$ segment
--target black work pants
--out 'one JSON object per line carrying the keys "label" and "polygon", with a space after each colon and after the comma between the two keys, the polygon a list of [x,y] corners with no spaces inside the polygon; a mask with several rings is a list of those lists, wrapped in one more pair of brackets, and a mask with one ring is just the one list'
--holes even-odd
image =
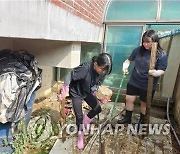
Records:
{"label": "black work pants", "polygon": [[[88,105],[92,108],[87,115],[90,119],[97,115],[98,114],[102,111],[101,107],[99,103],[99,101],[94,95],[90,94],[88,94],[84,99]],[[83,98],[79,98],[75,97],[77,98],[72,98],[72,99],[73,108],[75,113],[76,119],[76,123],[79,131],[80,129],[80,125],[82,124],[83,120],[82,104]]]}

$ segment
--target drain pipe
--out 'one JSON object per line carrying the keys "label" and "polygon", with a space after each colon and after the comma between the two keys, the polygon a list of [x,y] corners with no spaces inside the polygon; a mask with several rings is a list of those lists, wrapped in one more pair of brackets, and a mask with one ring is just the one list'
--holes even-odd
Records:
{"label": "drain pipe", "polygon": [[178,142],[179,147],[180,146],[180,142],[179,138],[178,138],[176,133],[171,123],[169,116],[169,105],[170,97],[168,97],[167,106],[167,110],[166,115],[167,113],[167,119],[169,123],[175,137],[177,142]]}

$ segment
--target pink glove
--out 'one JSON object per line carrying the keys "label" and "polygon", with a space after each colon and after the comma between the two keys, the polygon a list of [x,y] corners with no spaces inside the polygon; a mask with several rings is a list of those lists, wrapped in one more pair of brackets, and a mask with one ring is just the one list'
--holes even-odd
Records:
{"label": "pink glove", "polygon": [[66,115],[68,115],[70,111],[70,109],[65,107],[64,111]]}
{"label": "pink glove", "polygon": [[107,96],[104,97],[106,98],[101,99],[100,102],[104,104],[105,103],[109,102],[110,100],[111,99]]}
{"label": "pink glove", "polygon": [[97,91],[94,91],[93,94],[93,96],[97,97]]}
{"label": "pink glove", "polygon": [[59,100],[64,100],[66,96],[69,91],[69,86],[63,85],[62,89],[61,90],[59,97],[58,95]]}

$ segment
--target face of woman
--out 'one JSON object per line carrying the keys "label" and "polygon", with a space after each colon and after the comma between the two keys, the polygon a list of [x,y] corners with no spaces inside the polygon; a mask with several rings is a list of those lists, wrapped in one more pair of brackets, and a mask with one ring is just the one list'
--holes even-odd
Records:
{"label": "face of woman", "polygon": [[145,49],[150,50],[152,47],[152,41],[153,43],[152,38],[148,37],[145,38],[143,38],[143,45]]}
{"label": "face of woman", "polygon": [[96,72],[100,75],[104,74],[104,72],[105,74],[107,70],[107,66],[106,65],[102,66],[98,66],[97,62],[94,63],[94,68]]}

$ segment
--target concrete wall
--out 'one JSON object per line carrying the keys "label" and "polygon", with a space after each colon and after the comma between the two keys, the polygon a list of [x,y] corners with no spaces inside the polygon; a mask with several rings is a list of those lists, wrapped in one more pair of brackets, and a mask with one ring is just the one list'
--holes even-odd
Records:
{"label": "concrete wall", "polygon": [[42,83],[41,87],[36,93],[36,98],[40,98],[48,95],[51,91],[52,84],[53,80],[53,67],[46,66],[40,65],[39,66],[42,70],[43,68],[42,79]]}
{"label": "concrete wall", "polygon": [[73,68],[79,65],[80,63],[80,59],[81,43],[79,42],[72,42],[54,41],[42,40],[22,39],[14,39],[14,50],[22,50],[20,49],[26,50],[33,53],[36,57],[37,58],[40,65],[56,67]]}
{"label": "concrete wall", "polygon": [[0,50],[8,48],[13,49],[13,40],[8,38],[0,38]]}
{"label": "concrete wall", "polygon": [[95,42],[101,42],[102,34],[102,28],[84,19],[79,16],[72,14],[72,12],[68,10],[68,8],[64,9],[56,5],[52,2],[47,0],[34,0],[36,1],[28,0],[16,0],[8,1],[2,0],[4,1],[0,1],[0,37],[12,37],[21,38],[44,39],[55,40],[72,41]]}
{"label": "concrete wall", "polygon": [[175,85],[178,69],[178,67],[180,63],[180,51],[179,53],[180,46],[180,42],[179,44],[180,39],[180,35],[177,35],[173,36],[172,42],[169,53],[168,58],[168,66],[163,79],[163,90],[162,95],[166,97],[172,97]]}
{"label": "concrete wall", "polygon": [[22,39],[14,39],[13,42],[14,46],[13,47],[14,50],[22,50],[20,49],[26,50],[32,53],[36,56],[40,68],[43,69],[42,76],[42,84],[41,88],[37,91],[36,96],[36,98],[47,96],[51,91],[54,76],[53,71],[53,67],[57,67],[72,68],[78,66],[80,63],[80,59],[81,43],[77,42],[70,42],[54,41],[42,40]]}
{"label": "concrete wall", "polygon": [[[168,97],[173,97],[175,104],[173,110],[173,114],[175,119],[179,126],[180,126],[180,51],[179,53],[180,46],[180,42],[179,44],[180,39],[180,35],[175,35],[174,37],[173,35],[172,43],[170,47],[170,49],[168,57],[168,67],[166,72],[164,76],[163,83],[163,91],[162,91],[164,96]],[[167,41],[170,39],[168,38],[167,38],[162,42],[163,47],[165,47],[166,52],[167,50],[169,45]]]}
{"label": "concrete wall", "polygon": [[179,64],[179,69],[177,77],[175,89],[174,94],[175,105],[174,106],[174,111],[173,114],[174,112],[174,117],[180,127],[180,66]]}
{"label": "concrete wall", "polygon": [[80,42],[72,42],[54,41],[42,40],[24,39],[20,39],[4,38],[0,38],[0,48],[1,50],[7,48],[14,50],[26,50],[29,52],[30,52],[35,55],[40,65],[56,67],[71,68],[73,68],[79,65],[80,64],[81,44]]}

